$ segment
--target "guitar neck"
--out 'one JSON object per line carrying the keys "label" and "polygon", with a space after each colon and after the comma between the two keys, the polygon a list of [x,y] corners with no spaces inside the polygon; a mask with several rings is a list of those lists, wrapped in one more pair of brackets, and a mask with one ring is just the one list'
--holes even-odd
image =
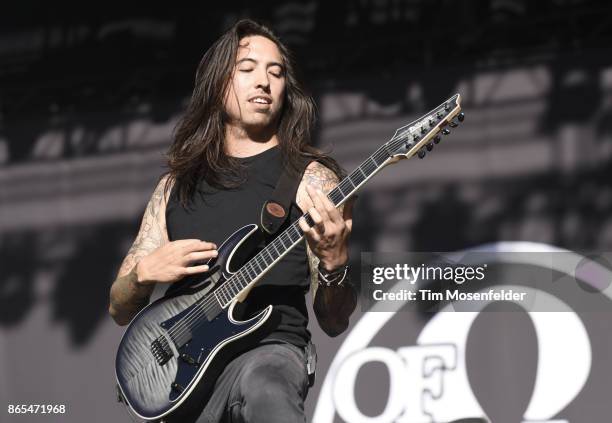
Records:
{"label": "guitar neck", "polygon": [[[425,156],[425,145],[428,152],[433,148],[432,137],[436,144],[440,139],[438,134],[448,135],[450,131],[445,126],[455,127],[459,123],[450,120],[457,116],[459,121],[463,121],[464,115],[460,111],[460,95],[456,94],[418,119],[409,124],[397,129],[391,140],[384,144],[365,160],[351,173],[343,179],[327,196],[337,208],[353,195],[373,176],[386,165],[401,158],[408,158],[418,153],[421,158]],[[219,304],[224,308],[248,286],[256,281],[303,239],[304,235],[297,221],[295,221],[218,288],[214,293]],[[307,213],[302,216],[310,227],[315,226],[311,216]]]}
{"label": "guitar neck", "polygon": [[[245,264],[230,278],[214,292],[217,300],[222,307],[226,307],[242,290],[261,277],[303,239],[304,235],[297,221],[295,221],[263,249]],[[348,200],[354,194],[387,163],[391,156],[383,146],[365,160],[351,173],[347,176],[333,189],[327,195],[331,202],[338,207]],[[310,227],[315,225],[309,213],[304,213],[303,217]]]}

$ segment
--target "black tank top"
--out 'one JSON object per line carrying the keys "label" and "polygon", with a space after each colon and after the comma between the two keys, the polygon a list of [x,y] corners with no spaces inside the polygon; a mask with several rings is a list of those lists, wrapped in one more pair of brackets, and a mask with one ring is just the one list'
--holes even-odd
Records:
{"label": "black tank top", "polygon": [[[245,225],[260,222],[260,214],[264,202],[270,198],[282,172],[282,165],[279,147],[273,147],[253,156],[239,159],[245,167],[247,181],[238,188],[223,190],[213,188],[202,179],[199,183],[197,193],[186,209],[181,205],[174,189],[170,195],[166,210],[166,220],[169,239],[174,240],[195,238],[213,242],[218,246],[236,230]],[[248,295],[245,303],[244,316],[251,315],[270,304],[274,305],[280,317],[278,325],[265,339],[286,341],[303,348],[310,339],[310,333],[307,328],[308,316],[305,300],[305,295],[309,288],[309,272],[305,240],[294,248],[265,275],[257,283]],[[293,201],[290,208],[290,217],[277,234],[302,215],[298,205]],[[271,241],[274,237],[267,237],[265,243]]]}

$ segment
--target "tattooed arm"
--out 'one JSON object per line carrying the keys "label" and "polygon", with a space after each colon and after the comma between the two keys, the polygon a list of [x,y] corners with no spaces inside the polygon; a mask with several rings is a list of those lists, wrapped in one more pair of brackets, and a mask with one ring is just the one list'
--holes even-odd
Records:
{"label": "tattooed arm", "polygon": [[164,193],[164,186],[168,177],[164,177],[158,184],[145,210],[139,232],[134,242],[122,263],[117,278],[111,287],[109,312],[118,325],[126,325],[138,311],[148,304],[152,292],[155,284],[146,284],[138,283],[138,276],[136,270],[137,262],[157,248],[168,242],[165,218],[165,212],[167,197]]}
{"label": "tattooed arm", "polygon": [[300,225],[305,234],[307,242],[307,249],[311,278],[311,291],[313,299],[313,308],[320,327],[330,336],[336,336],[343,332],[348,327],[349,317],[356,307],[356,293],[350,284],[344,284],[340,286],[325,286],[318,283],[318,269],[319,265],[330,271],[338,268],[348,263],[348,239],[352,226],[352,201],[348,202],[345,207],[336,208],[326,196],[338,184],[338,178],[330,169],[317,162],[313,162],[306,169],[297,193],[297,202],[304,213],[309,212],[315,223],[314,227],[310,228],[301,220]]}
{"label": "tattooed arm", "polygon": [[144,307],[148,304],[152,292],[156,283],[173,283],[188,275],[204,272],[208,270],[208,265],[201,264],[201,262],[217,256],[216,246],[212,243],[196,239],[189,239],[169,241],[166,225],[165,215],[169,192],[165,191],[166,178],[162,178],[154,192],[145,211],[140,230],[120,269],[117,280],[113,284],[110,291],[110,300],[109,313],[119,325],[125,325]]}

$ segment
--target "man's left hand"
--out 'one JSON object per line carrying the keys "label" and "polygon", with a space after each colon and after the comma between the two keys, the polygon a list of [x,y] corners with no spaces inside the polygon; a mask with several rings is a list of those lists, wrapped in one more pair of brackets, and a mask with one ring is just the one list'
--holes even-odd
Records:
{"label": "man's left hand", "polygon": [[352,198],[345,204],[342,212],[338,209],[334,205],[321,190],[306,185],[307,192],[313,206],[307,210],[315,224],[310,228],[303,218],[299,218],[299,225],[304,233],[309,246],[313,253],[319,258],[321,267],[329,271],[334,270],[348,263],[348,240],[352,227],[352,208],[354,202]]}

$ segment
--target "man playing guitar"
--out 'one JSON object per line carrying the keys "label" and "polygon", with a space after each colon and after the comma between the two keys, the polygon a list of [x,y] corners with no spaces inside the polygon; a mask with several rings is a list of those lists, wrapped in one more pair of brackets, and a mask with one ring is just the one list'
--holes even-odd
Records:
{"label": "man playing guitar", "polygon": [[[311,287],[313,307],[319,326],[332,337],[345,331],[356,304],[356,292],[347,280],[348,240],[352,224],[352,201],[337,209],[326,195],[339,181],[340,170],[335,161],[309,145],[314,119],[314,102],[304,92],[296,77],[287,49],[268,28],[246,19],[237,23],[218,39],[202,58],[197,71],[194,90],[187,110],[177,129],[168,154],[168,171],[160,180],[146,208],[139,232],[111,287],[109,312],[117,324],[126,325],[146,305],[156,284],[172,284],[209,270],[204,262],[217,256],[217,246],[242,224],[260,221],[260,211],[285,171],[301,177],[286,223],[291,223],[308,211],[315,225],[311,227],[301,219],[300,224],[307,242],[298,245],[258,282],[245,300],[245,313],[249,314],[269,304],[274,304],[280,315],[278,326],[253,348],[235,357],[217,379],[213,394],[203,409],[194,410],[192,422],[305,422],[303,402],[309,386],[305,351],[311,342],[304,296]],[[307,164],[300,174],[300,162]]]}

